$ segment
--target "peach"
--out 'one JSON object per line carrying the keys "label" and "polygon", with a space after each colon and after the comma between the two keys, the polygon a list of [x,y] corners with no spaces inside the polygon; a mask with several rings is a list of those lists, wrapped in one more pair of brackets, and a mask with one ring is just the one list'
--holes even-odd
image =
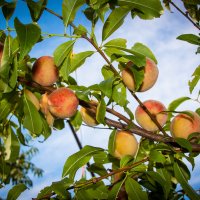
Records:
{"label": "peach", "polygon": [[[157,67],[157,66],[154,61],[149,58],[146,58],[146,64],[144,67],[144,78],[142,83],[140,87],[137,91],[142,92],[146,91],[153,87],[153,86],[156,82],[158,77],[159,71]],[[122,79],[124,83],[127,87],[129,89],[133,91],[135,91],[135,81],[134,76],[130,68],[131,67],[133,63],[128,61],[127,66],[123,71],[122,69]]]}
{"label": "peach", "polygon": [[29,101],[31,101],[38,111],[40,108],[40,106],[38,98],[29,90],[27,89],[25,89],[24,92]]}
{"label": "peach", "polygon": [[50,86],[55,83],[58,79],[58,70],[55,64],[54,63],[53,57],[49,56],[43,56],[39,58],[38,58],[35,62],[32,69],[32,77],[33,81],[34,81],[43,86]]}
{"label": "peach", "polygon": [[200,117],[197,113],[190,111],[188,111],[192,116],[185,114],[181,113],[175,116],[171,123],[170,127],[171,133],[174,138],[179,137],[187,139],[190,134],[195,132],[199,132],[200,134]]}
{"label": "peach", "polygon": [[79,101],[78,99],[72,90],[71,90],[67,88],[63,87],[54,91],[50,94],[48,96],[48,100],[47,105],[48,103],[48,108],[52,115],[59,118],[63,118],[61,119],[72,117],[76,113],[78,105],[79,105]]}
{"label": "peach", "polygon": [[[168,115],[166,115],[168,114],[163,112],[166,111],[166,107],[160,102],[155,100],[148,100],[144,102],[143,103],[147,109],[148,109],[151,114],[155,116],[157,120],[161,127],[166,123]],[[138,124],[143,128],[149,131],[157,131],[158,129],[157,125],[153,122],[149,116],[143,109],[141,106],[138,106],[136,109],[135,113],[135,117]]]}
{"label": "peach", "polygon": [[[95,114],[92,113],[85,108],[83,107],[81,107],[80,112],[80,113],[82,117],[83,122],[88,125],[90,126],[94,126],[98,125],[98,121],[97,123]],[[92,102],[99,103],[96,101],[91,100],[91,102]]]}
{"label": "peach", "polygon": [[134,155],[136,154],[138,147],[138,143],[134,135],[131,133],[127,131],[118,131],[116,135],[115,142],[115,147],[114,156],[120,159],[124,156],[127,155],[135,156]]}

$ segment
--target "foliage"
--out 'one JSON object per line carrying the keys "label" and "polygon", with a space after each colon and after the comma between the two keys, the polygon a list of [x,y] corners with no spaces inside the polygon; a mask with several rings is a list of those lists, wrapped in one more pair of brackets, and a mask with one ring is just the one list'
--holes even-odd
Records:
{"label": "foliage", "polygon": [[[183,199],[186,194],[191,199],[199,199],[199,194],[189,185],[190,172],[183,159],[187,159],[195,168],[194,157],[200,153],[199,133],[195,133],[189,140],[181,138],[175,140],[169,135],[171,121],[174,114],[180,112],[190,114],[184,111],[176,111],[177,107],[186,101],[192,101],[191,97],[181,97],[173,101],[168,107],[168,120],[164,128],[160,127],[157,133],[147,131],[135,124],[133,115],[128,106],[127,93],[131,94],[134,99],[142,106],[140,99],[136,96],[137,92],[133,92],[127,89],[121,78],[120,74],[129,60],[134,64],[132,69],[136,82],[136,91],[140,88],[144,78],[144,68],[146,56],[150,58],[157,64],[156,57],[150,49],[144,44],[137,42],[130,48],[126,45],[127,41],[122,38],[108,39],[111,35],[121,27],[127,16],[131,15],[133,21],[137,16],[141,20],[150,20],[161,17],[164,9],[163,4],[167,9],[178,8],[173,1],[145,0],[63,0],[62,7],[62,16],[49,9],[47,0],[24,0],[33,22],[26,24],[16,17],[12,28],[5,22],[5,30],[0,30],[0,40],[4,47],[0,68],[0,137],[1,145],[0,155],[1,159],[0,170],[0,183],[1,187],[11,182],[17,185],[9,191],[7,199],[16,199],[26,189],[26,185],[31,186],[32,182],[27,175],[30,170],[39,177],[43,172],[30,162],[34,148],[27,152],[20,153],[23,145],[27,145],[27,138],[50,137],[52,131],[47,122],[44,114],[36,109],[32,102],[28,98],[24,92],[26,88],[34,93],[39,100],[44,92],[50,92],[61,86],[66,86],[73,90],[79,99],[80,105],[89,109],[96,117],[98,123],[112,129],[108,143],[108,150],[97,147],[85,146],[67,159],[63,168],[62,179],[41,190],[36,199],[118,199]],[[31,80],[31,67],[36,58],[31,58],[29,54],[33,47],[48,37],[64,37],[66,41],[57,47],[53,54],[55,63],[59,71],[59,79],[53,87],[43,87]],[[88,58],[96,53],[100,54],[105,63],[100,72],[104,78],[103,82],[87,87],[78,85],[72,76],[72,72],[81,67]],[[138,152],[135,156],[125,156],[120,160],[114,157],[116,129],[124,129],[141,136]],[[74,30],[70,36],[66,32],[61,35],[43,33],[39,21],[45,11],[61,19],[66,30],[70,27]],[[185,11],[176,10],[183,13],[200,31],[199,0],[192,1],[182,0]],[[0,6],[6,21],[12,20],[12,16],[19,1],[8,2],[1,0]],[[200,36],[192,34],[184,34],[176,38],[197,46],[197,55],[200,51]],[[83,38],[94,47],[94,51],[85,50],[84,52],[74,53],[75,43]],[[76,172],[87,163],[87,170],[96,176],[89,179],[83,178],[76,181]],[[193,93],[199,81],[200,71],[198,66],[192,75],[193,79],[188,82],[190,93]],[[75,25],[76,16],[81,9],[86,19],[90,22],[90,26]],[[81,115],[78,111],[77,114],[67,121],[78,130],[82,123]],[[102,33],[101,44],[98,44],[95,33],[96,23],[102,23]],[[63,129],[65,119],[58,119],[52,126],[58,129]],[[126,117],[114,109],[115,105],[121,106],[128,117]],[[119,120],[108,119],[107,113],[111,114]],[[182,190],[177,191],[177,184],[182,186]],[[98,103],[91,103],[90,99],[95,99]],[[107,164],[112,166],[111,170],[106,169]],[[116,180],[115,175],[121,177]]]}

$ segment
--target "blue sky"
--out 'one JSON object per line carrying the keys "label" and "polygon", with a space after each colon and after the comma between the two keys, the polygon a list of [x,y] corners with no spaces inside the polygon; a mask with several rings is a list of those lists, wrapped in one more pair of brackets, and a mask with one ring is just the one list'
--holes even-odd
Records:
{"label": "blue sky", "polygon": [[[174,13],[165,10],[164,15],[159,19],[148,21],[143,21],[137,18],[133,20],[129,16],[122,27],[118,31],[108,38],[108,40],[121,37],[127,39],[127,44],[130,48],[135,42],[140,42],[148,46],[154,53],[158,61],[159,75],[158,81],[153,88],[144,93],[138,93],[139,98],[143,101],[149,99],[153,99],[161,101],[167,106],[174,99],[184,96],[190,96],[188,86],[188,82],[194,70],[199,64],[199,55],[195,55],[196,47],[187,43],[177,40],[176,37],[185,33],[197,33],[194,27],[182,16],[173,9]],[[35,186],[22,194],[19,199],[31,199],[31,197],[35,197],[42,188],[61,178],[62,168],[68,156],[77,151],[78,148],[67,124],[65,129],[60,131],[53,131],[52,135],[42,144],[37,139],[32,143],[41,150],[38,155],[34,157],[33,162],[45,171],[43,178],[38,178],[32,177]],[[103,78],[100,73],[97,73],[106,62],[98,55],[96,54],[87,60],[81,69],[76,70],[77,80],[80,85],[88,86],[92,84],[100,82]],[[106,148],[110,131],[104,130],[99,130],[83,126],[79,132],[77,133],[83,145],[91,145]],[[66,40],[64,39],[55,37],[47,40],[35,46],[31,52],[31,56],[35,57],[39,57],[43,55],[51,55],[57,46]],[[64,28],[61,20],[46,12],[38,22],[44,32],[55,33],[63,33]],[[31,23],[29,13],[24,2],[19,1],[15,14],[23,23]],[[82,39],[76,43],[74,51],[79,52],[89,50],[93,50],[92,46]],[[192,174],[191,184],[196,187],[199,186],[200,179],[197,175],[200,168],[200,158],[197,157],[198,162]],[[61,0],[49,0],[48,7],[61,15]],[[179,110],[194,110],[200,105],[191,101],[180,106]],[[88,22],[84,20],[83,16],[80,12],[75,21],[76,26],[81,23],[88,27]],[[98,23],[96,30],[96,34],[99,42],[101,42],[101,35],[102,23]],[[137,105],[132,97],[128,96],[130,103],[130,108],[134,111]],[[0,29],[4,29],[3,25],[5,24],[3,20],[2,14],[0,11]],[[6,188],[0,191],[0,196],[5,195]],[[191,95],[195,98],[197,95]]]}

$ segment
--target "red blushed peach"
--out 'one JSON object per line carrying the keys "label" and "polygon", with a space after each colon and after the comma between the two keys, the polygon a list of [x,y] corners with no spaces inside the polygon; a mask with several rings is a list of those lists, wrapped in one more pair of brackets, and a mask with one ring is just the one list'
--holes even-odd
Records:
{"label": "red blushed peach", "polygon": [[74,92],[67,88],[62,87],[54,91],[50,94],[48,96],[48,108],[52,115],[59,118],[63,118],[61,119],[72,117],[76,113],[78,105],[79,105],[79,101]]}
{"label": "red blushed peach", "polygon": [[[147,109],[148,109],[151,114],[155,116],[157,120],[161,127],[166,123],[168,115],[165,113],[163,112],[166,111],[166,107],[160,102],[155,100],[148,100],[144,102],[143,103]],[[158,129],[157,125],[153,122],[149,116],[143,109],[141,106],[138,106],[135,112],[135,117],[138,124],[143,128],[149,131],[157,131]]]}
{"label": "red blushed peach", "polygon": [[55,83],[58,79],[58,70],[55,64],[54,63],[53,57],[49,56],[43,56],[39,58],[38,58],[35,62],[32,69],[32,77],[33,81],[34,81],[43,86],[50,86]]}
{"label": "red blushed peach", "polygon": [[[157,66],[154,61],[148,58],[146,58],[146,64],[144,68],[144,78],[142,83],[138,91],[141,92],[147,91],[148,90],[153,87],[153,86],[156,82],[158,77],[159,71],[157,67]],[[127,87],[129,89],[133,91],[135,91],[135,81],[134,76],[132,72],[129,68],[132,67],[129,65],[132,65],[131,62],[128,62],[127,64],[127,68],[125,68],[122,72],[122,79],[124,83]]]}
{"label": "red blushed peach", "polygon": [[134,155],[136,154],[138,147],[138,143],[134,135],[127,131],[118,131],[116,135],[115,142],[115,149],[114,156],[120,159],[124,156],[127,155],[135,156]]}
{"label": "red blushed peach", "polygon": [[190,134],[195,132],[199,132],[200,134],[200,116],[196,113],[191,111],[187,111],[190,112],[192,116],[186,115],[188,114],[183,114],[181,113],[174,117],[174,118],[171,123],[170,127],[171,133],[174,138],[179,137],[187,139]]}

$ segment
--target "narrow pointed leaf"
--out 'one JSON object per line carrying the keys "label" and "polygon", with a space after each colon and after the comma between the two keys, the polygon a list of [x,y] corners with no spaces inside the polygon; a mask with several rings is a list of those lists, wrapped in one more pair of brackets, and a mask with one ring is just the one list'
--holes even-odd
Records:
{"label": "narrow pointed leaf", "polygon": [[62,6],[62,10],[63,22],[65,26],[68,26],[74,19],[77,11],[80,7],[81,6],[85,3],[85,0],[63,0]]}
{"label": "narrow pointed leaf", "polygon": [[68,174],[70,179],[74,179],[74,177],[76,173],[77,170],[83,166],[90,160],[93,155],[101,151],[103,151],[103,149],[95,147],[89,146],[85,146],[85,147],[76,153],[70,156],[67,160],[64,165],[62,176],[62,177],[66,177]]}
{"label": "narrow pointed leaf", "polygon": [[21,184],[16,185],[9,191],[7,196],[7,200],[16,200],[21,194],[23,192],[27,189],[27,186],[26,185],[21,183]]}
{"label": "narrow pointed leaf", "polygon": [[191,187],[184,175],[182,170],[177,163],[174,163],[174,168],[175,176],[178,181],[181,185],[184,191],[189,198],[193,200],[198,200],[200,199],[200,195],[197,194],[195,190]]}
{"label": "narrow pointed leaf", "polygon": [[129,177],[128,177],[125,182],[125,187],[126,191],[128,194],[128,199],[131,200],[146,200],[148,199],[147,194],[144,190],[143,192],[141,185],[133,179]]}
{"label": "narrow pointed leaf", "polygon": [[114,9],[109,16],[106,21],[103,27],[102,38],[103,42],[105,40],[114,32],[123,24],[124,20],[125,16],[126,17],[130,10],[130,8],[119,7],[119,8]]}
{"label": "narrow pointed leaf", "polygon": [[40,37],[41,31],[38,25],[34,24],[26,24],[26,25],[21,23],[17,18],[15,18],[14,23],[17,34],[19,40],[20,46],[20,60],[22,60],[26,54],[27,55],[29,53],[35,43],[38,42],[38,41]]}
{"label": "narrow pointed leaf", "polygon": [[72,50],[73,46],[75,42],[75,40],[71,40],[73,41],[68,41],[58,46],[55,50],[53,54],[54,56],[54,61],[57,67],[59,67],[67,57],[68,57]]}

